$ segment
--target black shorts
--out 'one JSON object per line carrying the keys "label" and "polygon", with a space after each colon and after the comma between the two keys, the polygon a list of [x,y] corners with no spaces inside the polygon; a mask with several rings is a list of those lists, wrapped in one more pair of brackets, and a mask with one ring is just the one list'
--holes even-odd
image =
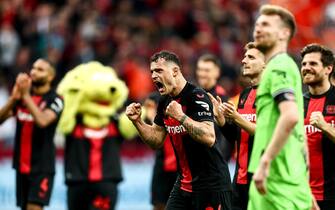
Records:
{"label": "black shorts", "polygon": [[324,200],[322,201],[317,201],[318,204],[320,208],[320,210],[335,210],[335,200]]}
{"label": "black shorts", "polygon": [[232,191],[204,192],[186,192],[175,186],[174,187],[169,198],[166,208],[166,210],[219,210],[217,209],[224,210],[231,210]]}
{"label": "black shorts", "polygon": [[43,173],[37,174],[22,174],[18,172],[16,172],[16,192],[17,206],[21,207],[25,207],[28,203],[32,203],[37,204],[43,206],[48,205],[50,200],[53,184],[54,178],[54,174]]}
{"label": "black shorts", "polygon": [[248,198],[249,192],[249,188],[250,184],[240,184],[234,183],[233,186],[233,196],[232,209],[235,210],[247,210]]}
{"label": "black shorts", "polygon": [[161,169],[160,171],[158,167],[155,167],[154,169],[152,181],[151,186],[151,202],[153,205],[160,204],[166,204],[169,197],[171,191],[176,181],[177,177],[177,172],[166,172]]}
{"label": "black shorts", "polygon": [[84,182],[68,183],[67,186],[68,187],[67,192],[67,198],[68,210],[91,210],[95,209],[100,210],[114,210],[117,199],[117,183],[110,181],[103,181],[101,182]]}

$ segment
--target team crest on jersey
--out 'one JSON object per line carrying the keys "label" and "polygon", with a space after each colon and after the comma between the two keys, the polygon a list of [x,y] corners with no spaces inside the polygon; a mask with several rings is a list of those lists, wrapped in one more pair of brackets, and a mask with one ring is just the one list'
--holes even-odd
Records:
{"label": "team crest on jersey", "polygon": [[200,105],[208,111],[209,111],[209,106],[206,102],[200,101],[196,101],[194,102]]}
{"label": "team crest on jersey", "polygon": [[326,108],[326,113],[329,114],[335,114],[335,105],[327,105]]}
{"label": "team crest on jersey", "polygon": [[195,95],[199,98],[204,98],[204,94],[197,94]]}

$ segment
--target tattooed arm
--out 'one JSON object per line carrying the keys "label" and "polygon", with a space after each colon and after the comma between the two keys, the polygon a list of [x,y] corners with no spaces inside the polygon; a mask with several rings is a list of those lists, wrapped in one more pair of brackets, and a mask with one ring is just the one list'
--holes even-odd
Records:
{"label": "tattooed arm", "polygon": [[141,105],[138,103],[131,103],[126,109],[126,114],[128,117],[132,122],[138,131],[142,141],[152,148],[155,149],[160,148],[163,144],[166,136],[166,132],[164,128],[156,124],[150,125],[144,122],[141,118],[141,112],[142,114]]}
{"label": "tattooed arm", "polygon": [[184,127],[187,131],[190,136],[196,141],[200,143],[202,143],[210,147],[214,146],[215,140],[215,135],[214,126],[213,122],[207,121],[196,121],[192,119],[185,114],[184,113],[180,104],[175,101],[171,101],[169,105],[167,106],[166,110],[166,114],[179,121]]}
{"label": "tattooed arm", "polygon": [[211,147],[214,145],[215,141],[215,135],[214,126],[213,122],[207,121],[200,122],[196,121],[195,121],[185,115],[183,115],[187,117],[182,117],[185,118],[181,123],[185,128],[190,136],[195,140],[208,146]]}

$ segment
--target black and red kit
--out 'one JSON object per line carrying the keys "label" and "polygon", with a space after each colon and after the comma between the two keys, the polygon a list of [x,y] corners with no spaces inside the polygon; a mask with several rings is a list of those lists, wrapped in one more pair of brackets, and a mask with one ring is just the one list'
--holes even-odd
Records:
{"label": "black and red kit", "polygon": [[[71,134],[66,136],[65,155],[65,180],[68,187],[68,206],[70,210],[77,209],[88,208],[88,206],[96,207],[97,199],[105,202],[104,205],[109,207],[105,209],[114,209],[117,195],[117,184],[122,180],[120,154],[120,147],[123,139],[119,132],[117,119],[111,118],[111,122],[103,128],[95,129],[90,128],[82,124],[80,119],[78,118],[77,124]],[[85,197],[85,202],[78,202],[84,197]]]}
{"label": "black and red kit", "polygon": [[153,170],[153,176],[151,186],[151,202],[153,205],[160,204],[166,204],[177,177],[177,163],[172,144],[171,145],[170,137],[167,135],[164,143],[162,148],[161,148],[156,151],[156,155],[155,162]]}
{"label": "black and red kit", "polygon": [[308,143],[310,166],[310,185],[314,196],[318,202],[327,201],[331,201],[335,205],[335,160],[334,156],[335,152],[335,143],[331,140],[319,129],[309,124],[309,120],[312,112],[318,111],[322,113],[326,122],[330,124],[333,128],[335,125],[335,89],[332,85],[327,92],[321,95],[313,95],[308,92],[304,94],[304,105],[305,131],[308,139]]}
{"label": "black and red kit", "polygon": [[[55,91],[51,90],[43,95],[33,95],[31,96],[36,105],[42,110],[49,109],[55,112],[57,119],[46,127],[42,128],[36,124],[33,116],[25,105],[23,101],[19,101],[14,107],[14,111],[17,121],[14,150],[13,166],[17,172],[17,204],[20,206],[24,205],[28,202],[34,202],[43,205],[48,205],[55,171],[55,146],[53,141],[55,132],[60,115],[63,109],[63,101],[61,97],[57,95]],[[35,180],[40,180],[40,184]]]}
{"label": "black and red kit", "polygon": [[[238,134],[236,138],[237,140],[237,158],[235,174],[233,184],[234,193],[233,196],[233,210],[246,210],[249,196],[248,195],[251,178],[251,174],[248,171],[248,166],[251,154],[254,138],[255,137],[251,135],[246,131],[238,127],[239,126],[234,125]],[[237,109],[238,113],[245,119],[250,122],[256,123],[256,108],[255,103],[257,86],[245,88],[240,94]],[[230,129],[231,131],[235,129]]]}
{"label": "black and red kit", "polygon": [[[207,94],[204,90],[189,83],[187,83],[179,95],[175,97],[166,96],[162,97],[159,103],[156,117],[154,123],[165,128],[170,138],[176,155],[178,167],[178,175],[176,183],[168,202],[167,209],[179,209],[175,206],[180,200],[171,201],[171,197],[174,198],[180,197],[175,195],[183,194],[187,197],[192,194],[211,192],[224,192],[231,191],[230,177],[227,164],[224,158],[220,145],[221,139],[217,139],[212,147],[208,147],[194,140],[187,132],[183,125],[178,121],[164,114],[168,104],[173,100],[181,104],[183,111],[187,116],[196,121],[207,121],[214,122],[213,113],[213,106]],[[223,209],[230,209],[230,203],[223,204],[221,200],[212,201],[210,204],[208,200],[204,199],[198,206],[186,206],[192,204],[181,201],[186,205],[179,208],[203,209],[208,207],[204,205],[212,205],[211,208],[217,209],[219,205]],[[228,207],[222,206],[223,205],[228,205]]]}

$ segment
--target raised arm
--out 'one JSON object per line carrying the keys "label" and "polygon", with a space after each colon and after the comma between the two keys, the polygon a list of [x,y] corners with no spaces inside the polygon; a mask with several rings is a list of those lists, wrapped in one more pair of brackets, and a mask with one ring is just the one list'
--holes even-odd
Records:
{"label": "raised arm", "polygon": [[208,145],[206,146],[211,147],[213,146],[215,142],[215,138],[214,123],[209,121],[196,121],[187,116],[182,110],[182,108],[180,104],[175,101],[171,101],[169,105],[167,106],[166,110],[166,114],[179,121],[184,127],[187,131],[190,136],[196,141],[203,144]]}
{"label": "raised arm", "polygon": [[[61,112],[63,108],[63,104],[62,100],[58,99],[59,100],[54,101],[50,108],[40,109],[37,104],[36,105],[30,94],[31,83],[31,79],[25,74],[20,74],[19,79],[18,86],[22,95],[22,99],[25,104],[32,115],[37,126],[44,128],[48,126],[52,123],[57,119],[57,114],[55,113],[59,113]],[[21,75],[22,77],[21,79],[20,77]]]}
{"label": "raised arm", "polygon": [[17,101],[20,100],[21,96],[17,86],[16,83],[13,88],[12,92],[8,100],[4,106],[0,109],[0,123],[2,123],[7,119],[13,115],[13,109]]}
{"label": "raised arm", "polygon": [[309,120],[311,125],[315,126],[316,127],[322,131],[331,141],[335,143],[335,128],[330,125],[332,124],[327,123],[324,118],[324,117],[321,112],[317,111],[319,112],[312,112]]}
{"label": "raised arm", "polygon": [[126,107],[126,114],[127,116],[132,122],[138,131],[142,141],[152,148],[155,149],[160,148],[163,144],[167,133],[164,127],[159,126],[155,124],[151,125],[148,124],[144,122],[141,118],[142,109],[141,108],[141,104],[137,103],[133,103]]}
{"label": "raised arm", "polygon": [[254,135],[255,133],[256,124],[247,120],[239,113],[237,111],[233,103],[229,102],[225,103],[224,103],[221,105],[219,110],[224,112],[224,115],[228,118],[232,120],[235,124],[246,131],[251,135]]}

